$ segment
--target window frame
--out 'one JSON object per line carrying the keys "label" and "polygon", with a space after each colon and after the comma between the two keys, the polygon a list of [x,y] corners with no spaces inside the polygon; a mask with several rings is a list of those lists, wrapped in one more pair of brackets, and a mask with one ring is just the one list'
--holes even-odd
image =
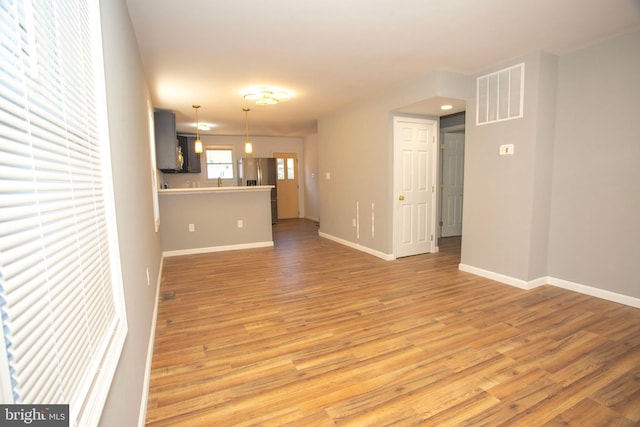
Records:
{"label": "window frame", "polygon": [[[94,257],[77,269],[75,258],[33,263],[40,270],[71,271],[83,280],[63,280],[63,273],[40,275],[37,281],[25,281],[6,261],[0,267],[0,294],[8,299],[0,309],[4,315],[1,323],[8,329],[0,328],[0,337],[5,345],[0,351],[0,398],[3,403],[45,404],[70,403],[70,425],[97,425],[106,401],[128,331],[117,230],[111,159],[110,154],[99,0],[69,1],[67,5],[61,0],[50,4],[33,4],[29,1],[17,1],[14,9],[3,11],[13,24],[2,37],[7,41],[5,55],[13,54],[0,88],[7,93],[23,94],[22,101],[3,104],[1,143],[21,164],[4,160],[5,172],[14,168],[22,175],[0,174],[0,195],[13,211],[6,221],[42,218],[42,196],[26,187],[12,188],[11,182],[26,182],[30,173],[34,188],[57,188],[35,181],[47,173],[59,177],[65,173],[69,174],[69,187],[86,199],[93,198],[97,214],[93,218],[86,207],[81,213],[75,205],[64,209],[52,207],[48,219],[50,225],[56,217],[67,221],[82,215],[83,224],[92,223],[92,218],[105,226],[92,235],[88,226],[70,228],[67,235],[76,234],[77,244],[61,246],[64,251],[79,258],[86,248],[85,242],[98,242],[105,249],[100,257]],[[39,64],[36,50],[53,44],[57,47],[56,53],[64,58],[76,57],[86,69],[69,76],[69,68],[57,75],[68,87],[82,86],[79,104],[75,95],[50,87],[46,79],[65,62],[57,56],[53,67],[48,56]],[[44,111],[53,111],[59,101],[78,108],[74,112],[56,111],[53,120],[43,116],[35,119],[30,109],[38,102],[33,87],[65,95],[37,106]],[[40,359],[46,344],[57,351],[48,355],[60,363],[57,375],[45,376],[27,386],[30,377],[40,366],[33,355]],[[54,338],[31,342],[19,336],[24,325],[35,328],[41,315],[54,320],[47,335]],[[37,260],[33,250],[22,243],[20,233],[9,227],[10,233],[0,234],[4,257],[11,251],[21,251]],[[16,292],[22,282],[50,298],[41,302],[46,308],[42,311],[18,310],[34,296],[23,291]],[[113,304],[102,321],[96,322],[91,311],[85,311],[86,316],[70,317],[80,307],[95,308],[96,300]],[[60,134],[60,119],[77,124],[78,118],[68,116],[83,111],[87,133],[66,129],[67,134]],[[54,253],[58,247],[51,245],[53,235],[42,234],[28,243],[34,248],[39,241],[42,253]],[[82,346],[73,340],[75,329],[85,331],[92,340]],[[36,14],[59,31],[56,36],[40,31],[43,26],[32,14]],[[26,33],[30,48],[24,50],[16,42],[17,28]],[[93,167],[97,168],[93,187],[85,183],[83,173]],[[78,146],[94,154],[92,163],[82,166],[82,153]],[[43,162],[42,152],[53,144],[58,144],[56,153]],[[63,387],[50,386],[67,380],[70,373],[76,378]],[[80,47],[69,43],[70,39],[77,40],[79,33],[84,44]],[[62,163],[59,158],[66,148],[70,160]],[[24,401],[40,397],[48,401],[36,402]],[[12,118],[7,111],[24,111]],[[43,7],[55,8],[55,13],[44,12]],[[75,300],[66,299],[70,294],[82,296]],[[43,130],[56,129],[57,136]],[[37,135],[33,133],[36,121],[39,128]],[[12,383],[14,375],[23,382]],[[64,30],[77,31],[70,37]],[[11,199],[26,200],[21,204]],[[20,68],[19,63],[30,63]],[[27,25],[22,25],[22,15]],[[39,150],[36,157],[36,142]]]}
{"label": "window frame", "polygon": [[[209,177],[209,165],[230,165],[230,168],[232,175],[231,177],[223,177],[222,180],[225,181],[231,181],[237,179],[237,172],[235,169],[235,155],[234,151],[233,146],[221,145],[207,145],[204,150],[206,170],[206,179],[209,181],[217,181],[220,177]],[[209,151],[229,151],[231,155],[231,163],[209,163],[207,153]]]}

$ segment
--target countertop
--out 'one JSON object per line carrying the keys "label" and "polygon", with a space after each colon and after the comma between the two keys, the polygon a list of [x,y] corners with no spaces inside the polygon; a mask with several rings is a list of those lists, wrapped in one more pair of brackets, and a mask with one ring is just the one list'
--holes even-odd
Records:
{"label": "countertop", "polygon": [[270,185],[264,185],[262,186],[232,186],[212,187],[178,188],[158,189],[158,195],[181,195],[196,194],[219,193],[249,192],[269,191],[276,186]]}

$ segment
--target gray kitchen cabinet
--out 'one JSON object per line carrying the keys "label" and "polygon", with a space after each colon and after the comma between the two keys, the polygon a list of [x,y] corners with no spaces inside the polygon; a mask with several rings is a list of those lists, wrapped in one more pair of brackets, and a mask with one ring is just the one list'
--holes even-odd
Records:
{"label": "gray kitchen cabinet", "polygon": [[156,158],[157,168],[164,172],[179,172],[182,168],[182,159],[181,148],[178,143],[176,131],[176,126],[175,113],[168,110],[154,110],[154,122],[156,149]]}
{"label": "gray kitchen cabinet", "polygon": [[196,153],[195,152],[195,141],[196,137],[191,135],[177,135],[178,143],[182,149],[182,153],[184,161],[182,169],[178,172],[185,173],[201,173],[201,155]]}

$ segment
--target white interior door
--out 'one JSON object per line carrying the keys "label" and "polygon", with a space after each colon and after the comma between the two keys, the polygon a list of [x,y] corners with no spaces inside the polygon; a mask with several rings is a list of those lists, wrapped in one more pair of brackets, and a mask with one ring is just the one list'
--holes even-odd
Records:
{"label": "white interior door", "polygon": [[442,180],[441,217],[442,225],[440,237],[458,236],[462,234],[463,181],[464,169],[464,149],[465,137],[463,132],[458,133],[445,133],[443,137],[443,143]]}
{"label": "white interior door", "polygon": [[436,247],[433,233],[435,226],[435,176],[436,162],[435,137],[437,130],[437,122],[432,120],[405,118],[395,117],[394,123],[394,252],[396,257],[410,256],[428,252],[434,252]]}

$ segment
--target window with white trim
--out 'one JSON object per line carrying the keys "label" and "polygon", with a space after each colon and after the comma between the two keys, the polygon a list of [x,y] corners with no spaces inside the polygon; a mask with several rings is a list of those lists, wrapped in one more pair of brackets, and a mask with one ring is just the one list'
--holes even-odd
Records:
{"label": "window with white trim", "polygon": [[207,174],[207,179],[234,179],[233,156],[233,152],[232,148],[224,147],[207,147],[205,151],[206,152]]}
{"label": "window with white trim", "polygon": [[0,397],[3,403],[48,404],[70,404],[70,425],[97,425],[126,336],[127,328],[117,241],[109,149],[98,0],[58,0],[54,1],[2,0],[0,7],[0,201],[0,336]]}

